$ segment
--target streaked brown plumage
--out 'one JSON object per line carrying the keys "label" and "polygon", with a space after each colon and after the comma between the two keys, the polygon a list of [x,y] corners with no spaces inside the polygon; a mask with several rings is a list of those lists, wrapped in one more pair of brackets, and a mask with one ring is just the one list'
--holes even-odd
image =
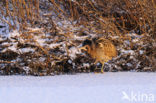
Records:
{"label": "streaked brown plumage", "polygon": [[88,40],[88,39],[83,42],[83,47],[81,47],[81,50],[83,50],[87,52],[92,58],[96,59],[95,63],[99,62],[103,64],[101,70],[102,73],[103,71],[103,67],[105,62],[107,62],[112,59],[112,58],[117,56],[117,52],[115,47],[110,40],[103,38],[98,38],[100,39],[93,38],[92,40]]}

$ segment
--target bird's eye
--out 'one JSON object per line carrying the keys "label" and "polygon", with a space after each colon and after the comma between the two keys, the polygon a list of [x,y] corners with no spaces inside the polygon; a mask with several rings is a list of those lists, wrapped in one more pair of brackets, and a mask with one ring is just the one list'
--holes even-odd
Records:
{"label": "bird's eye", "polygon": [[86,50],[90,49],[87,47],[89,46],[84,47],[86,48]]}
{"label": "bird's eye", "polygon": [[89,51],[90,50],[90,46],[88,45],[85,46],[86,51]]}

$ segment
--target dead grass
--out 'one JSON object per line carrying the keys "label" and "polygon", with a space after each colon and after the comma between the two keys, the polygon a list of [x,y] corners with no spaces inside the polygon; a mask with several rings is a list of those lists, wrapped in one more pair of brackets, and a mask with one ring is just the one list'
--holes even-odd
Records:
{"label": "dead grass", "polygon": [[[156,36],[156,2],[153,0],[93,0],[95,1],[89,0],[35,0],[4,0],[0,2],[0,20],[5,23],[9,25],[10,30],[17,30],[21,33],[20,38],[24,39],[24,43],[34,43],[34,48],[36,48],[36,52],[26,57],[23,57],[27,54],[20,54],[20,55],[27,66],[31,68],[29,73],[35,75],[46,75],[63,73],[65,71],[69,71],[76,67],[85,71],[81,65],[85,61],[88,59],[81,60],[80,55],[73,61],[69,56],[70,47],[75,47],[79,45],[83,40],[74,40],[76,35],[87,32],[85,36],[93,36],[93,34],[98,37],[104,36],[114,42],[119,51],[119,55],[121,49],[129,50],[133,50],[137,51],[144,50],[144,55],[140,56],[138,60],[142,63],[142,66],[139,68],[150,67],[155,71],[156,66],[154,62],[156,61],[156,48],[155,44]],[[40,44],[37,40],[33,39],[35,35],[43,34],[48,33],[52,35],[49,39],[55,39],[51,42],[49,44],[61,42],[65,43],[65,47],[63,51],[59,49],[64,47],[61,45],[52,49],[44,46]],[[70,30],[71,28],[66,29],[66,32],[60,33],[61,30],[64,31],[61,27],[60,29],[52,17],[52,15],[62,20],[68,20],[72,22],[75,21],[78,23],[74,24],[70,24],[76,27],[84,26],[77,31]],[[130,33],[135,33],[138,35],[142,35],[143,37],[140,42],[144,42],[144,45],[138,45],[134,43],[131,35],[126,35]],[[33,31],[28,28],[36,28],[34,27],[42,28],[42,31]],[[130,46],[123,46],[127,40],[130,42]],[[46,58],[44,62],[39,61],[40,56]],[[2,61],[11,66],[11,61]],[[70,64],[67,60],[71,60],[76,64]],[[18,68],[23,68],[19,64],[13,63],[14,64],[18,65]],[[35,60],[30,62],[30,58]],[[47,37],[43,35],[42,39]],[[144,61],[147,63],[143,65]],[[147,44],[149,46],[143,46]],[[60,53],[59,57],[57,53]],[[88,58],[87,56],[82,58]],[[78,62],[78,59],[82,62]],[[93,65],[90,63],[91,67]],[[20,41],[16,41],[20,43]]]}

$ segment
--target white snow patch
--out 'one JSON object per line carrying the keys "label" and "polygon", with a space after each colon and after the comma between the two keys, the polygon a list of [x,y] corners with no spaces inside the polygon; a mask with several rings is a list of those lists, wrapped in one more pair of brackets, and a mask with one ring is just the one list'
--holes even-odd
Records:
{"label": "white snow patch", "polygon": [[142,50],[140,50],[139,53],[142,54],[145,52]]}
{"label": "white snow patch", "polygon": [[[0,35],[4,37],[8,37],[9,31],[9,25],[7,23],[3,22],[0,20],[0,25],[4,27],[0,28]],[[5,19],[4,16],[1,15],[1,12],[0,15],[3,19]]]}
{"label": "white snow patch", "polygon": [[18,50],[23,53],[29,52],[33,52],[36,51],[32,48],[22,48]]}
{"label": "white snow patch", "polygon": [[85,40],[85,39],[89,37],[87,36],[80,36],[82,37],[75,35],[73,35],[74,40]]}
{"label": "white snow patch", "polygon": [[0,45],[7,46],[11,45],[11,44],[7,42],[4,42]]}
{"label": "white snow patch", "polygon": [[131,37],[138,38],[142,38],[143,36],[144,35],[139,35],[135,33],[130,33],[126,35],[129,35]]}
{"label": "white snow patch", "polygon": [[130,45],[130,41],[128,40],[123,41],[128,45]]}
{"label": "white snow patch", "polygon": [[[39,77],[29,76],[1,76],[0,79],[0,102],[3,103],[156,103],[156,77],[155,73],[143,73],[129,72],[125,72],[109,73],[107,72],[103,74],[96,74],[92,73],[88,74],[66,75],[52,76]],[[147,95],[143,99],[139,98],[143,95]],[[152,94],[152,99],[151,97]],[[129,98],[124,98],[127,97]]]}
{"label": "white snow patch", "polygon": [[90,64],[88,63],[83,63],[83,67],[90,67]]}
{"label": "white snow patch", "polygon": [[29,71],[30,70],[32,70],[27,66],[23,66],[22,68],[28,75]]}
{"label": "white snow patch", "polygon": [[41,57],[40,56],[39,61],[44,62],[46,59],[47,58]]}
{"label": "white snow patch", "polygon": [[120,37],[118,36],[111,36],[112,39],[118,39]]}
{"label": "white snow patch", "polygon": [[11,46],[7,48],[12,51],[17,52],[17,48],[15,46]]}
{"label": "white snow patch", "polygon": [[3,41],[4,40],[1,36],[0,34],[0,41]]}
{"label": "white snow patch", "polygon": [[134,66],[130,63],[127,63],[128,68],[129,67],[130,67]]}
{"label": "white snow patch", "polygon": [[20,36],[20,32],[19,34],[18,30],[14,30],[12,33],[11,31],[9,36],[10,38],[13,37],[19,37]]}
{"label": "white snow patch", "polygon": [[55,48],[63,44],[61,43],[53,43],[49,45],[47,45],[51,48]]}
{"label": "white snow patch", "polygon": [[136,53],[132,50],[126,50],[122,49],[121,51],[122,53],[134,55]]}
{"label": "white snow patch", "polygon": [[43,28],[39,28],[37,27],[35,28],[26,28],[30,31],[38,31],[42,32]]}
{"label": "white snow patch", "polygon": [[131,41],[135,43],[139,42],[139,39],[134,39]]}
{"label": "white snow patch", "polygon": [[46,45],[45,42],[45,40],[40,38],[41,37],[36,36],[35,35],[34,40],[36,40],[39,45],[42,46]]}
{"label": "white snow patch", "polygon": [[[19,51],[17,49],[17,43],[13,43],[9,45],[8,43],[9,47],[2,50],[1,52],[7,52],[5,51],[10,50],[15,52]],[[6,44],[7,46],[7,43]],[[11,45],[13,46],[10,46]]]}
{"label": "white snow patch", "polygon": [[78,48],[74,47],[73,47],[69,49],[69,56],[73,59],[77,57],[76,54],[79,54],[80,52]]}
{"label": "white snow patch", "polygon": [[72,61],[70,60],[67,61],[69,62],[67,63],[72,64]]}

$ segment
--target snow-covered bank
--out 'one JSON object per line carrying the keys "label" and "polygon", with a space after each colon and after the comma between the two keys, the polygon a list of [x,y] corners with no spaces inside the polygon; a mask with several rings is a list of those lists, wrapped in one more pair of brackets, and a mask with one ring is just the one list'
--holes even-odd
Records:
{"label": "snow-covered bank", "polygon": [[142,73],[122,72],[116,72],[118,73],[114,73],[94,74],[93,73],[87,74],[66,75],[52,76],[42,77],[26,76],[0,76],[0,103],[130,103],[155,103],[156,101],[156,74],[154,73]]}

